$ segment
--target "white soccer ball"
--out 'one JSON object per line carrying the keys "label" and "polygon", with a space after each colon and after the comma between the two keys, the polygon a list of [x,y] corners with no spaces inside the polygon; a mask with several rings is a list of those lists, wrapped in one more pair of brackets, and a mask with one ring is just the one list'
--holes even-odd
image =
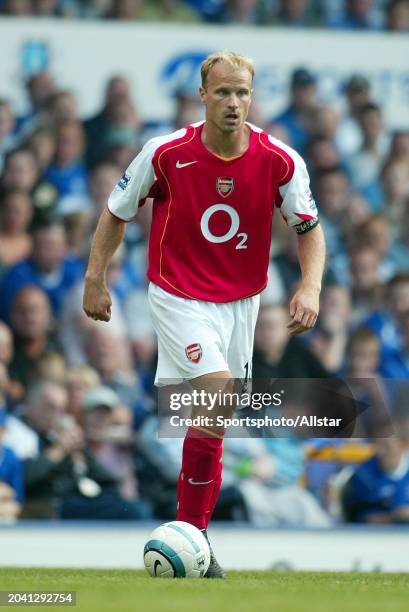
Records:
{"label": "white soccer ball", "polygon": [[149,574],[153,577],[175,577],[198,578],[203,577],[210,565],[210,550],[206,539],[199,529],[185,521],[173,521],[161,525],[152,532],[144,548],[144,564]]}

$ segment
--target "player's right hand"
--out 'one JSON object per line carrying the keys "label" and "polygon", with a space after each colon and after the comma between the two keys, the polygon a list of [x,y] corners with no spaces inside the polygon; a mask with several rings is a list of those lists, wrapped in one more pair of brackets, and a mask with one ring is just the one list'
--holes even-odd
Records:
{"label": "player's right hand", "polygon": [[87,316],[94,320],[109,321],[111,317],[111,309],[112,301],[108,290],[104,282],[100,282],[92,279],[86,278],[85,283],[83,299],[83,309]]}

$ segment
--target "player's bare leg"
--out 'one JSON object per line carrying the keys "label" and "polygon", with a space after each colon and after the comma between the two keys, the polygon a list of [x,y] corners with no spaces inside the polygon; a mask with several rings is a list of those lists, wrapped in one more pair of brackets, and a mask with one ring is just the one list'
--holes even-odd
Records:
{"label": "player's bare leg", "polygon": [[[220,426],[210,428],[189,428],[185,438],[183,452],[182,467],[178,484],[178,504],[177,519],[192,523],[202,531],[208,541],[207,527],[212,515],[219,495],[222,479],[222,445],[225,429]],[[223,397],[224,393],[231,394],[234,390],[234,381],[229,371],[222,371],[204,375],[190,381],[194,390],[203,391],[207,394]],[[205,577],[212,578],[223,578],[225,574],[215,557],[211,547],[211,562]],[[230,403],[222,400],[213,407],[213,416],[221,415],[225,418],[229,418],[235,408]],[[208,407],[205,402],[202,406],[195,408],[192,418],[208,414]]]}

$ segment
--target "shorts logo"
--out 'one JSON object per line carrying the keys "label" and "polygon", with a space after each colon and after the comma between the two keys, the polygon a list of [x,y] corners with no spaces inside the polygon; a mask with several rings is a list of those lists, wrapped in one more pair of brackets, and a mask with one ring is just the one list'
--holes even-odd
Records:
{"label": "shorts logo", "polygon": [[194,363],[198,363],[201,360],[202,356],[202,348],[200,344],[199,343],[195,343],[187,346],[186,345],[185,351],[187,358]]}
{"label": "shorts logo", "polygon": [[131,180],[131,176],[127,175],[129,174],[124,173],[118,183],[118,187],[124,190],[126,189],[128,185]]}
{"label": "shorts logo", "polygon": [[234,178],[232,177],[218,177],[216,180],[216,189],[219,195],[223,197],[227,197],[228,196],[233,192],[234,188]]}

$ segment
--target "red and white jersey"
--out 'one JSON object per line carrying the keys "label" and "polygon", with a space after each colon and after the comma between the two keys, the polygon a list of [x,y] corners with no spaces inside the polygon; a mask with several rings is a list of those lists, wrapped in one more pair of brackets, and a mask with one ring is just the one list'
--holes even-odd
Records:
{"label": "red and white jersey", "polygon": [[308,175],[304,161],[294,150],[255,126],[247,124],[251,130],[249,146],[243,155],[232,158],[222,158],[209,151],[200,140],[204,121],[181,129],[167,136],[155,138],[147,142],[114,189],[109,199],[108,208],[113,215],[125,221],[130,221],[147,198],[153,197],[153,214],[149,245],[148,278],[167,291],[184,298],[216,302],[228,302],[245,298],[261,292],[266,286],[274,208],[278,208],[287,223],[301,233],[309,230],[318,223],[317,210],[311,195]]}

